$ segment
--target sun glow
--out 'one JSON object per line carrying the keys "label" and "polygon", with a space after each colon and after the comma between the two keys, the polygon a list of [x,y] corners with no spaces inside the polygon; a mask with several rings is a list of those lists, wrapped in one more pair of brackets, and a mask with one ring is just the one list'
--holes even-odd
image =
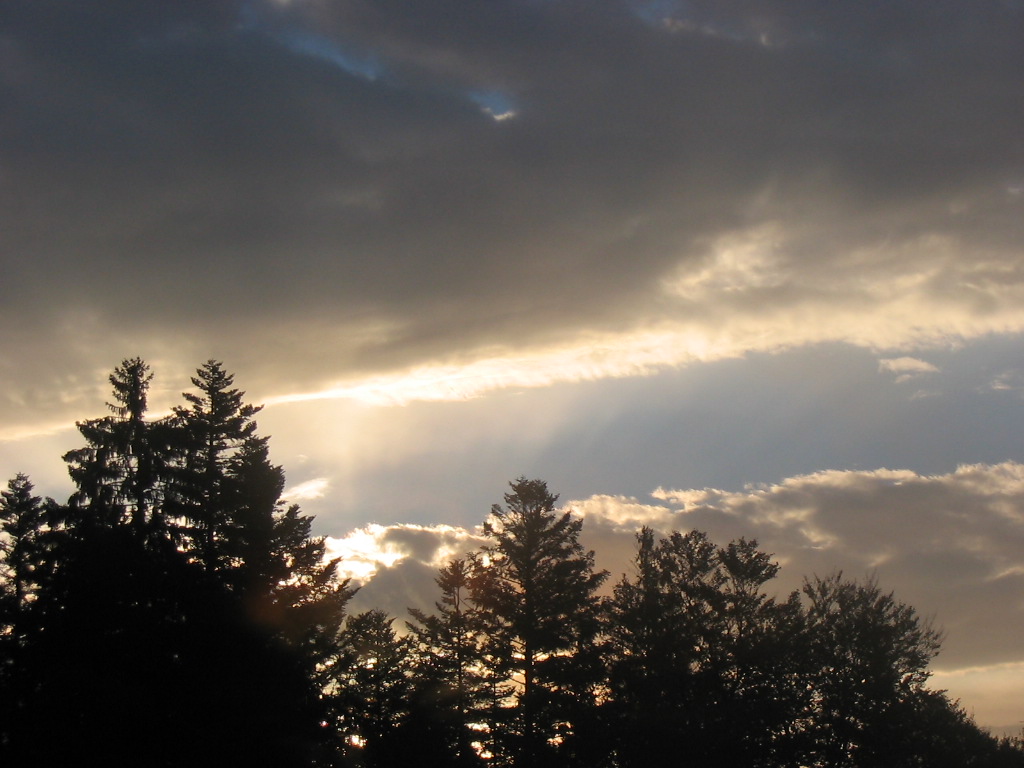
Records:
{"label": "sun glow", "polygon": [[363,528],[356,529],[343,538],[327,537],[327,553],[330,558],[340,558],[338,571],[342,576],[359,581],[365,581],[373,577],[380,567],[391,567],[409,555],[395,545],[382,540],[387,531],[386,527],[378,524],[372,524]]}

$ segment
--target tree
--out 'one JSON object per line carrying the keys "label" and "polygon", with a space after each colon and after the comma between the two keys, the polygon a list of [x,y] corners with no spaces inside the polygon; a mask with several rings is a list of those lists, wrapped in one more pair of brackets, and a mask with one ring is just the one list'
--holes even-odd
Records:
{"label": "tree", "polygon": [[146,421],[148,391],[153,376],[148,365],[138,357],[123,361],[110,376],[114,402],[106,404],[113,415],[77,423],[77,427],[87,442],[85,447],[67,452],[64,457],[77,490],[70,502],[72,509],[89,511],[76,517],[76,522],[87,526],[128,524],[139,538],[152,535],[158,538],[170,532],[163,505],[167,481],[172,473],[173,458],[170,453],[171,436],[166,420]]}
{"label": "tree", "polygon": [[512,491],[504,495],[505,507],[495,504],[483,530],[493,539],[474,560],[474,577],[471,583],[471,596],[482,612],[487,630],[485,651],[491,671],[499,681],[507,681],[513,689],[506,723],[492,722],[491,728],[500,728],[499,760],[525,766],[543,765],[572,754],[574,736],[591,715],[596,690],[601,674],[594,642],[599,629],[599,602],[595,593],[607,574],[594,572],[593,553],[584,550],[578,539],[583,521],[554,508],[558,497],[550,493],[544,481],[520,478],[510,484]]}
{"label": "tree", "polygon": [[421,764],[452,765],[461,766],[480,765],[473,743],[479,739],[470,726],[484,718],[483,710],[488,698],[489,687],[484,673],[480,613],[469,597],[472,570],[468,558],[456,558],[441,568],[435,580],[441,591],[441,599],[435,603],[436,613],[429,615],[416,608],[408,609],[416,623],[406,623],[416,646],[409,730],[427,753],[426,759],[421,751]]}
{"label": "tree", "polygon": [[900,763],[894,761],[895,735],[905,730],[907,713],[915,711],[915,703],[935,704],[924,695],[930,660],[939,652],[940,634],[919,618],[912,607],[897,600],[892,592],[883,592],[874,579],[863,582],[844,579],[840,571],[825,578],[815,577],[805,580],[803,591],[806,601],[808,659],[812,665],[814,697],[811,722],[818,765],[840,768],[847,766],[860,768],[914,764],[915,754]]}
{"label": "tree", "polygon": [[[232,380],[213,362],[198,372],[206,394],[191,401],[190,419],[199,424],[208,415],[206,432],[192,428],[180,408],[173,419],[146,419],[149,367],[138,358],[125,361],[110,377],[114,392],[111,416],[78,424],[88,445],[65,455],[78,489],[66,508],[48,509],[41,571],[47,577],[35,587],[13,675],[2,675],[5,723],[0,728],[0,762],[14,766],[74,764],[85,753],[107,764],[124,765],[152,758],[167,766],[245,765],[282,767],[330,763],[331,731],[326,728],[321,675],[334,646],[351,590],[336,575],[336,562],[326,562],[324,539],[311,537],[311,518],[281,500],[284,472],[269,461],[266,439],[255,437],[247,419],[257,410],[240,402],[241,393],[227,390],[225,408],[215,405]],[[11,502],[33,514],[37,506],[23,482]],[[182,521],[209,522],[198,537]],[[5,579],[0,586],[17,594],[18,587]],[[53,723],[59,723],[61,739],[52,738]],[[202,476],[199,466],[214,470]]]}
{"label": "tree", "polygon": [[26,670],[26,648],[32,636],[32,609],[39,591],[47,579],[46,555],[48,522],[47,517],[51,504],[34,495],[34,486],[25,474],[17,474],[0,494],[0,757],[17,735],[13,729],[19,711],[25,704],[24,692],[33,684]]}
{"label": "tree", "polygon": [[681,605],[665,583],[652,529],[646,527],[636,534],[637,544],[633,579],[624,575],[605,606],[607,616],[604,648],[608,670],[608,700],[602,707],[617,764],[625,767],[675,765],[678,761],[676,753],[678,732],[685,727],[687,681],[694,644]]}
{"label": "tree", "polygon": [[229,542],[236,533],[236,522],[224,513],[240,489],[230,471],[233,458],[255,435],[257,425],[253,418],[263,407],[244,403],[244,392],[233,387],[234,377],[225,371],[222,362],[208,359],[190,380],[199,393],[186,392],[182,394],[188,406],[175,406],[173,422],[182,454],[180,465],[175,474],[175,491],[172,508],[176,515],[185,519],[190,526],[190,541],[200,560],[210,571],[225,568],[230,564]]}
{"label": "tree", "polygon": [[793,642],[800,637],[800,611],[795,596],[780,604],[761,589],[778,572],[769,555],[757,549],[757,542],[742,539],[718,549],[703,532],[674,533],[656,543],[653,531],[645,527],[638,533],[634,576],[622,578],[606,605],[608,620],[605,646],[608,668],[608,700],[604,708],[608,731],[615,735],[616,762],[624,766],[677,765],[679,744],[685,742],[688,759],[701,766],[724,765],[791,765],[787,731],[801,712],[800,686],[792,683],[797,660]]}
{"label": "tree", "polygon": [[6,632],[0,630],[0,638],[18,634],[14,628],[15,618],[35,596],[42,574],[47,522],[48,505],[39,497],[34,495],[34,487],[27,475],[19,474],[9,482],[6,490],[0,492],[0,601],[4,618],[0,626],[9,627]]}
{"label": "tree", "polygon": [[208,360],[191,380],[199,393],[182,393],[189,407],[175,407],[173,425],[181,451],[174,479],[174,511],[192,524],[188,538],[194,558],[241,600],[252,619],[278,635],[281,640],[304,653],[311,677],[330,654],[343,619],[345,606],[354,591],[337,578],[337,561],[327,560],[325,539],[311,536],[313,518],[302,514],[298,505],[286,505],[281,498],[286,483],[283,468],[270,462],[268,438],[258,436],[254,417],[263,407],[244,403],[244,392],[233,387],[234,379],[218,361]]}
{"label": "tree", "polygon": [[329,697],[351,763],[368,768],[388,768],[412,762],[413,746],[402,743],[397,734],[407,715],[410,691],[411,639],[398,637],[392,626],[393,619],[381,610],[370,610],[349,617],[340,635]]}

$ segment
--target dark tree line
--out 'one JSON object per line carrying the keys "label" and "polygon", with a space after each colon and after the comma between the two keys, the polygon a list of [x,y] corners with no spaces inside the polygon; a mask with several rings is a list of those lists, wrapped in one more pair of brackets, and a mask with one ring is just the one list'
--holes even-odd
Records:
{"label": "dark tree line", "polygon": [[267,438],[257,435],[256,413],[219,362],[209,361],[197,371],[183,404],[163,419],[146,416],[150,368],[134,358],[114,369],[110,415],[77,424],[85,445],[64,455],[77,490],[65,504],[37,497],[29,478],[18,474],[0,495],[0,765],[13,766],[390,766],[585,766],[589,768],[731,767],[1024,766],[1021,741],[990,737],[940,691],[929,690],[927,666],[939,649],[940,636],[910,608],[872,582],[833,576],[807,578],[801,591],[779,599],[767,590],[779,567],[755,542],[741,539],[720,547],[698,530],[659,538],[650,528],[639,531],[632,571],[610,587],[579,540],[582,521],[561,509],[543,481],[518,478],[484,523],[488,544],[446,564],[436,578],[439,596],[433,612],[410,609],[412,621],[400,628],[381,610],[345,615],[351,590],[298,506],[283,504],[284,471],[269,460]]}

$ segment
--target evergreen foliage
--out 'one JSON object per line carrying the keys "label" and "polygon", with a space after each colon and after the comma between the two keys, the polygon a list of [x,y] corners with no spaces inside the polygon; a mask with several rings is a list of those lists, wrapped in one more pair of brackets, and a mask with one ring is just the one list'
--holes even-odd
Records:
{"label": "evergreen foliage", "polygon": [[469,558],[456,558],[441,568],[436,580],[442,598],[435,604],[436,613],[431,615],[417,608],[408,609],[415,622],[407,625],[415,645],[414,683],[411,720],[419,732],[417,736],[431,747],[439,765],[471,766],[481,764],[474,742],[481,743],[471,728],[483,718],[491,689],[484,664],[484,618],[470,596],[472,569]]}
{"label": "evergreen foliage", "polygon": [[167,421],[150,421],[146,419],[149,387],[153,376],[148,365],[139,358],[124,360],[110,376],[114,402],[106,404],[112,415],[76,423],[86,443],[84,447],[67,452],[64,457],[77,490],[68,505],[80,514],[73,516],[73,523],[85,528],[130,525],[139,537],[154,536],[154,544],[161,537],[175,533],[170,527],[163,505],[175,458]]}
{"label": "evergreen foliage", "polygon": [[832,768],[978,767],[1024,768],[1024,741],[988,736],[945,692],[928,689],[928,665],[940,648],[940,635],[910,607],[872,581],[849,580],[840,573],[806,579],[801,591],[779,599],[768,588],[779,567],[754,541],[740,539],[719,547],[705,533],[639,531],[632,571],[601,596],[605,575],[579,541],[583,520],[564,510],[542,480],[518,478],[482,526],[490,541],[439,569],[434,613],[412,608],[404,632],[380,609],[344,616],[351,590],[300,508],[282,501],[284,478],[254,420],[258,413],[217,360],[201,365],[182,404],[164,419],[147,416],[150,367],[135,357],[113,370],[110,415],[77,424],[85,445],[64,455],[76,489],[66,505],[38,497],[28,476],[16,475],[0,493],[0,764],[6,767],[104,765],[402,768],[506,766]]}
{"label": "evergreen foliage", "polygon": [[64,455],[77,489],[66,506],[33,498],[27,477],[14,478],[3,498],[2,574],[3,620],[1,763],[13,766],[78,765],[86,754],[103,764],[302,766],[335,762],[322,694],[323,663],[334,652],[346,602],[353,592],[336,576],[336,563],[326,561],[324,540],[311,537],[311,518],[282,503],[283,471],[269,462],[266,440],[257,436],[251,417],[260,409],[245,404],[218,362],[207,363],[193,380],[201,395],[184,395],[191,408],[178,408],[170,418],[148,419],[147,400],[152,375],[147,364],[136,358],[124,361],[109,378],[114,392],[109,416],[78,423],[85,445]]}
{"label": "evergreen foliage", "polygon": [[509,690],[508,700],[495,707],[491,725],[495,764],[564,765],[580,719],[589,715],[601,677],[594,641],[599,629],[599,599],[595,593],[607,574],[593,571],[593,553],[584,550],[578,539],[583,521],[555,508],[557,496],[549,492],[544,481],[520,478],[510,484],[512,491],[504,495],[505,507],[495,504],[483,530],[493,539],[474,560],[471,596],[484,621],[485,664],[499,691]]}
{"label": "evergreen foliage", "polygon": [[405,762],[407,745],[399,737],[400,729],[407,718],[411,689],[411,640],[407,637],[399,637],[392,626],[393,619],[382,611],[374,609],[349,617],[339,638],[336,664],[338,672],[334,677],[330,692],[330,700],[349,764],[369,768],[384,768]]}

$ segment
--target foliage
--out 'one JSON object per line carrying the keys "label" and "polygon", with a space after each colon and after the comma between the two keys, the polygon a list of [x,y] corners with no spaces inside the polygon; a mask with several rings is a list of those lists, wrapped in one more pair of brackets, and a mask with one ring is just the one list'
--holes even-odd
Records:
{"label": "foliage", "polygon": [[871,579],[857,582],[840,574],[807,578],[800,592],[778,598],[769,592],[779,566],[750,539],[715,545],[704,532],[638,532],[633,570],[602,596],[603,573],[579,541],[583,521],[562,508],[542,480],[517,479],[483,525],[488,543],[443,565],[435,579],[440,595],[432,613],[412,608],[404,633],[379,609],[344,617],[351,590],[300,508],[282,501],[285,480],[253,418],[259,413],[217,360],[199,367],[182,404],[162,419],[147,415],[150,367],[135,357],[114,369],[108,416],[77,423],[85,445],[64,455],[77,489],[65,505],[38,497],[28,476],[16,475],[0,493],[0,765],[9,766],[79,765],[83,759],[110,765],[402,768],[558,765],[600,768],[748,766],[752,768],[888,768],[935,767],[1024,768],[1024,741],[991,737],[941,691],[928,689],[928,666],[940,647],[940,635],[913,610]]}
{"label": "foliage", "polygon": [[336,663],[338,669],[329,692],[331,706],[350,763],[369,768],[380,768],[397,764],[403,756],[402,743],[398,736],[399,730],[406,718],[411,690],[410,679],[411,643],[408,637],[398,637],[392,626],[393,619],[380,610],[369,610],[348,618],[339,638]]}
{"label": "foliage", "polygon": [[436,580],[442,598],[435,604],[436,613],[431,615],[417,608],[408,609],[415,622],[407,624],[414,646],[414,683],[411,719],[419,732],[419,740],[432,748],[439,765],[478,765],[480,761],[474,743],[483,744],[471,728],[483,718],[492,688],[484,664],[484,617],[470,599],[471,563],[467,558],[455,558],[441,568]]}
{"label": "foliage", "polygon": [[[3,602],[1,762],[7,766],[76,764],[76,754],[95,754],[99,762],[121,766],[152,752],[163,765],[308,765],[332,762],[321,692],[323,663],[334,650],[346,603],[353,592],[336,575],[336,563],[326,561],[324,540],[311,537],[311,518],[282,503],[283,471],[269,462],[266,440],[257,436],[251,417],[260,409],[245,404],[218,362],[208,362],[193,380],[201,395],[184,395],[191,408],[177,408],[171,417],[151,420],[146,411],[151,374],[147,364],[136,358],[124,361],[109,378],[114,392],[109,415],[77,424],[86,445],[64,455],[77,489],[65,506],[32,497],[28,478],[16,477],[3,497],[0,571]],[[52,723],[60,723],[61,739],[51,738]]]}
{"label": "foliage", "polygon": [[606,607],[609,622],[606,634],[609,698],[604,708],[610,731],[617,735],[615,750],[620,765],[661,765],[675,762],[672,745],[682,737],[700,765],[784,765],[793,748],[789,729],[800,719],[804,687],[793,684],[798,674],[794,641],[801,635],[802,621],[794,596],[779,604],[761,589],[778,569],[753,541],[740,540],[718,549],[703,532],[675,533],[655,544],[653,531],[645,527],[638,535],[634,578],[622,577]]}
{"label": "foliage", "polygon": [[593,571],[593,553],[584,550],[578,539],[583,521],[555,508],[557,496],[550,493],[543,481],[520,478],[510,484],[512,491],[504,495],[505,507],[495,504],[483,529],[492,539],[473,560],[474,575],[470,583],[471,598],[483,617],[485,667],[498,691],[510,690],[509,706],[492,708],[491,727],[495,761],[531,765],[564,764],[581,720],[594,699],[601,674],[593,644],[599,630],[599,600],[595,593],[607,574]]}

